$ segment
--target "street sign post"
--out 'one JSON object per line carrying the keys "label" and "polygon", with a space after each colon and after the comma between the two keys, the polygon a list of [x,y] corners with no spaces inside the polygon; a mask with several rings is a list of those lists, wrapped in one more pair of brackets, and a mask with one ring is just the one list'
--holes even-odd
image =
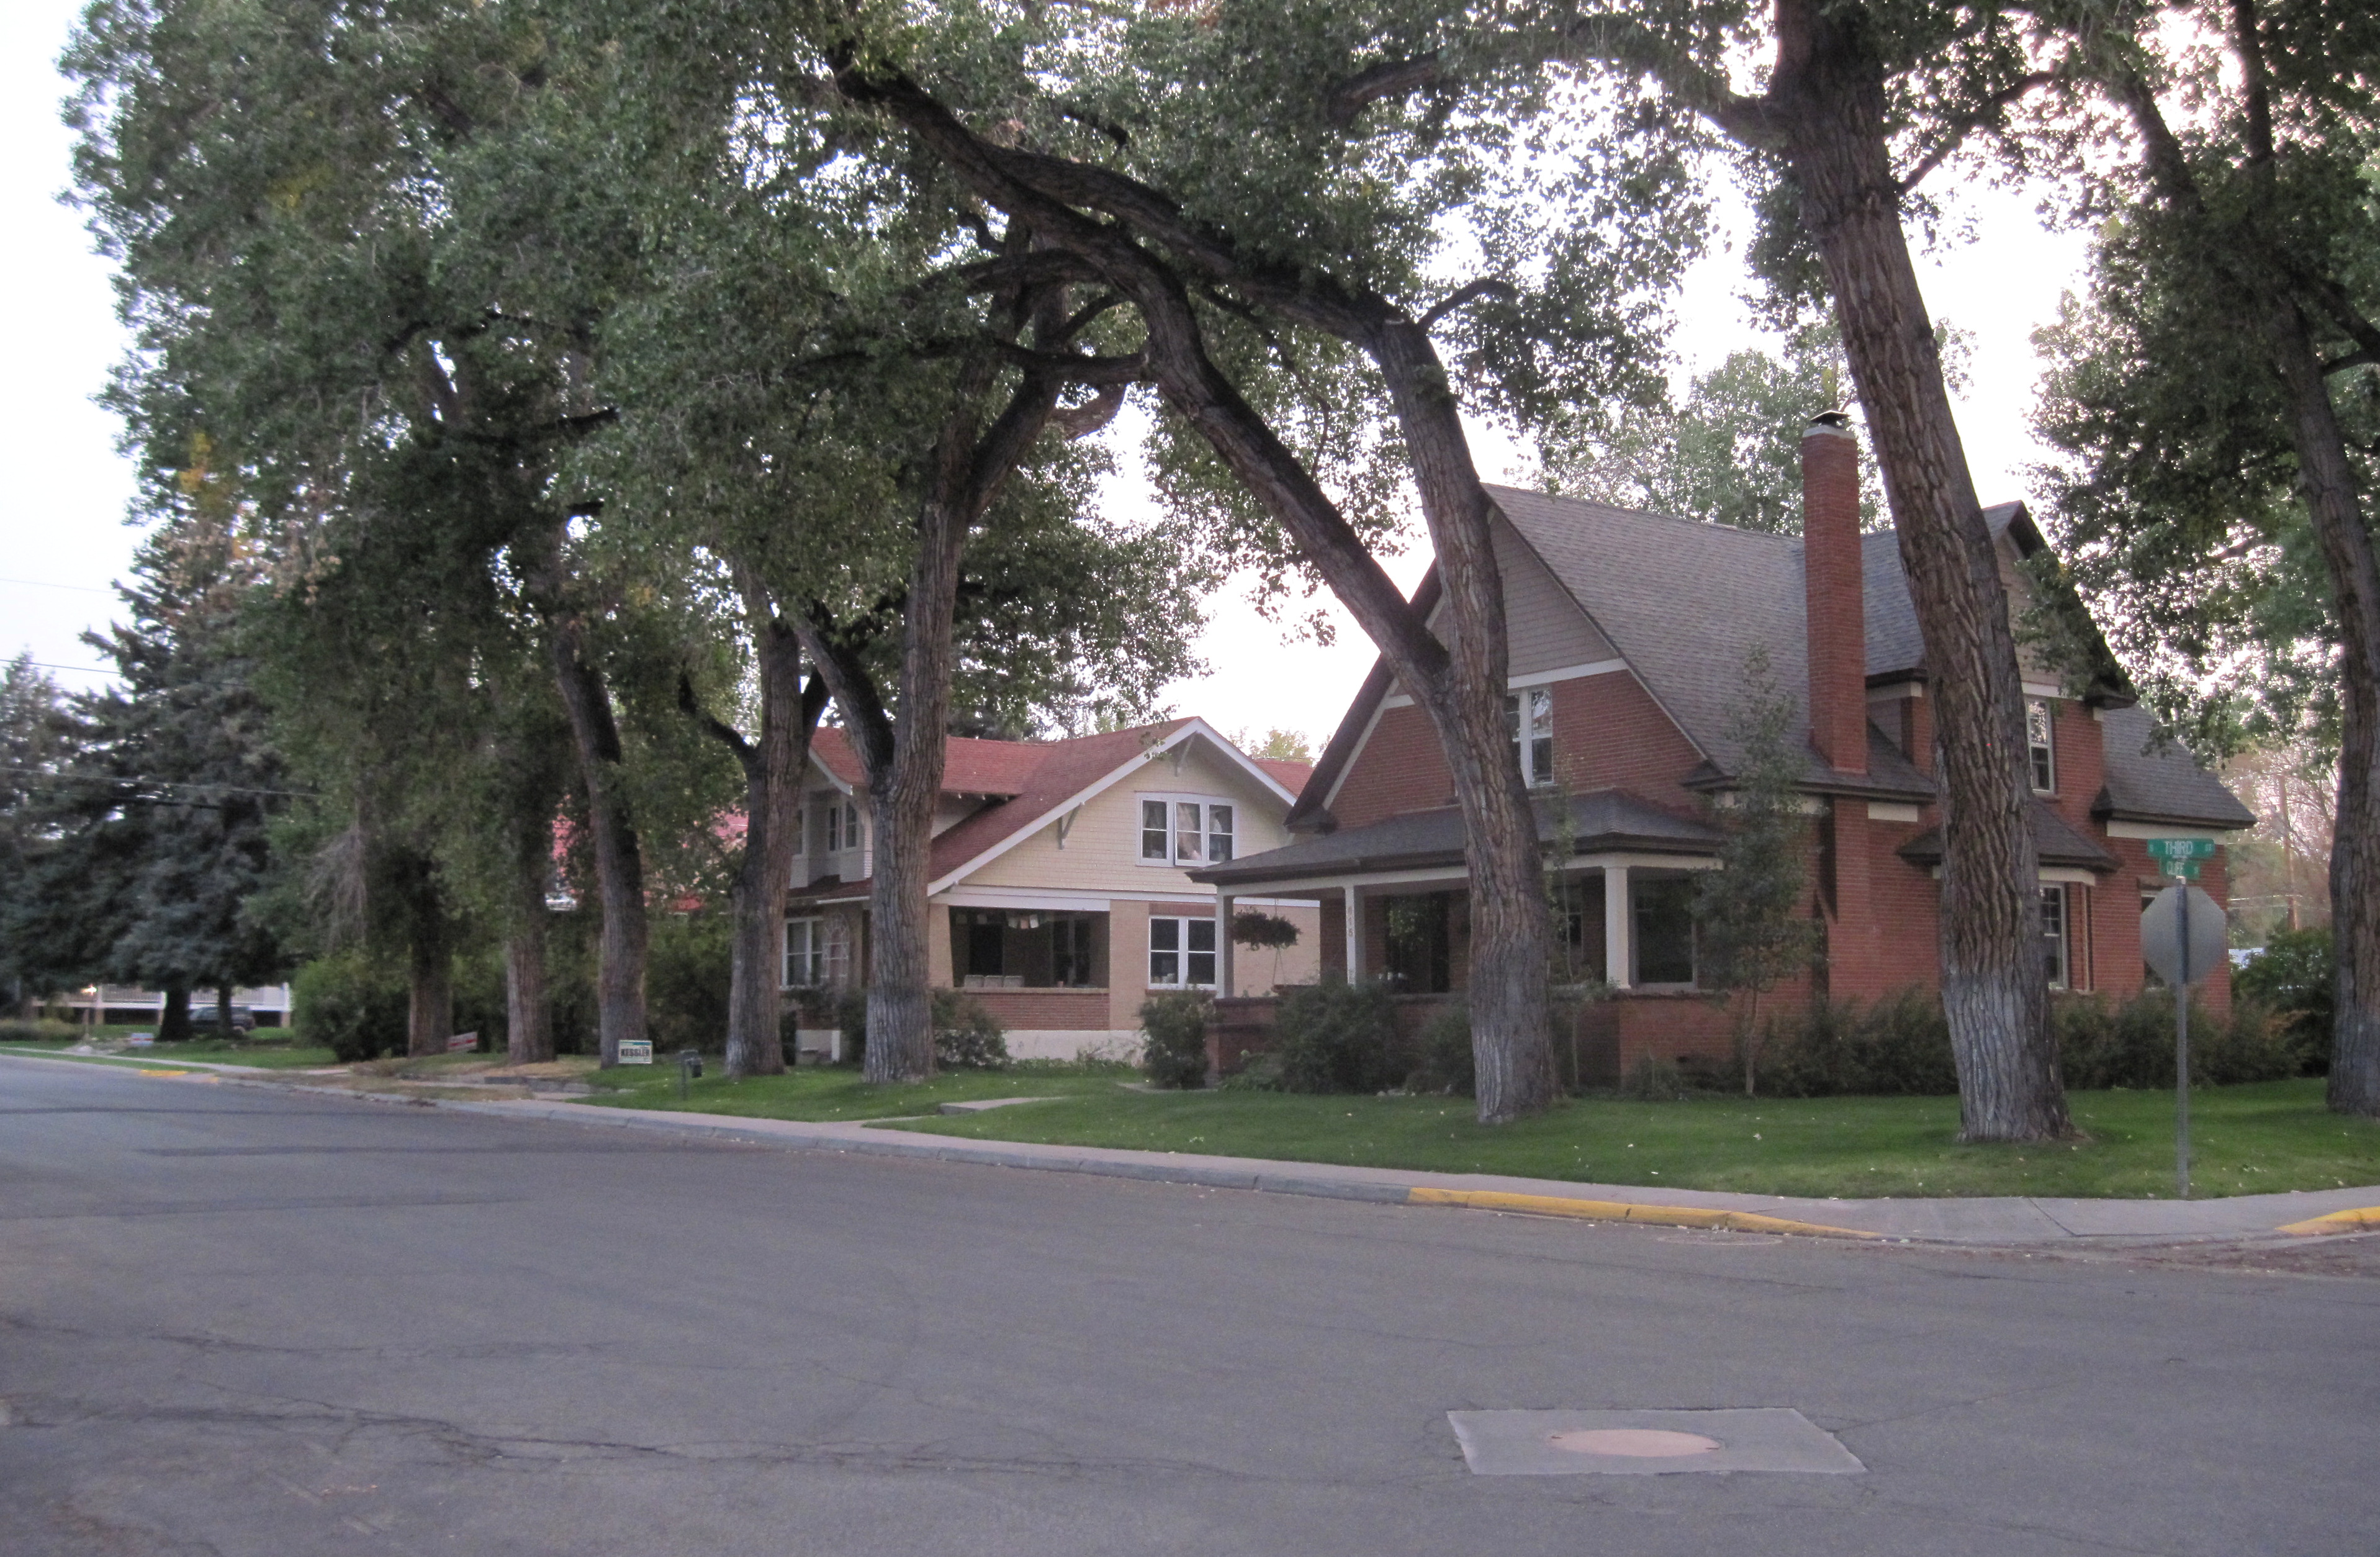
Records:
{"label": "street sign post", "polygon": [[[2202,890],[2183,881],[2165,888],[2142,914],[2142,942],[2143,959],[2176,992],[2177,1129],[2177,1192],[2182,1199],[2190,1197],[2188,1007],[2190,987],[2227,959],[2228,930],[2224,910]],[[2151,840],[2153,855],[2160,844],[2194,844],[2200,840]],[[2196,858],[2184,857],[2180,860],[2195,874]]]}

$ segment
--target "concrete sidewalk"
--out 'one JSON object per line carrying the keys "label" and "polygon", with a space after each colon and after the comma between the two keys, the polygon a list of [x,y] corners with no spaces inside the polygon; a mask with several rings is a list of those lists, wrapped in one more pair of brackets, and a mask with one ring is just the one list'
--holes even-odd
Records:
{"label": "concrete sidewalk", "polygon": [[2078,1241],[2228,1239],[2265,1235],[2338,1213],[2380,1206],[2380,1186],[2180,1202],[2011,1198],[1840,1199],[1779,1197],[1360,1167],[1110,1149],[960,1139],[852,1124],[783,1121],[556,1102],[455,1101],[436,1107],[727,1139],[797,1150],[843,1151],[1398,1204],[1453,1206],[1573,1218],[1982,1246],[2069,1244]]}
{"label": "concrete sidewalk", "polygon": [[[1081,1147],[952,1138],[859,1124],[790,1121],[609,1107],[574,1101],[434,1100],[306,1084],[294,1074],[209,1065],[197,1078],[233,1086],[265,1086],[372,1103],[395,1103],[778,1147],[1098,1175],[1271,1193],[1680,1226],[1985,1247],[2215,1240],[2380,1228],[2380,1186],[2185,1201],[2015,1198],[1836,1199],[1767,1196]],[[38,1064],[89,1063],[7,1052],[0,1057]]]}

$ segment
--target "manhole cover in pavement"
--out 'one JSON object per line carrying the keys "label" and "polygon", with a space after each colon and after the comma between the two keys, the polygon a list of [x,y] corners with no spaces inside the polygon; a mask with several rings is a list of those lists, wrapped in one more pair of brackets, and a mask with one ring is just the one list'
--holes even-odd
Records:
{"label": "manhole cover in pavement", "polygon": [[1841,1474],[1864,1472],[1864,1465],[1829,1434],[1790,1407],[1741,1409],[1594,1411],[1525,1410],[1450,1411],[1448,1416],[1470,1469],[1479,1475],[1635,1475],[1748,1472]]}

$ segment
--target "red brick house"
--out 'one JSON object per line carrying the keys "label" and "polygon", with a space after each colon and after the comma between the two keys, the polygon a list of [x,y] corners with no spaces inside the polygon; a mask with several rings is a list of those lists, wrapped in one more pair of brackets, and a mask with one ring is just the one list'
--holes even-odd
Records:
{"label": "red brick house", "polygon": [[[1691,902],[1696,873],[1714,868],[1721,834],[1712,823],[1744,755],[1729,736],[1752,650],[1765,649],[1776,687],[1798,704],[1790,741],[1808,756],[1802,787],[1811,821],[1811,912],[1823,921],[1825,956],[1811,973],[1769,998],[1876,997],[1937,986],[1938,809],[1925,654],[1894,535],[1858,530],[1856,442],[1837,418],[1820,418],[1803,440],[1805,539],[1766,534],[1504,488],[1490,488],[1506,605],[1515,759],[1539,799],[1540,836],[1558,861],[1566,903],[1557,926],[1576,972],[1616,990],[1582,1016],[1583,1070],[1614,1076],[1641,1055],[1726,1057],[1733,1026],[1721,1003],[1697,987]],[[1463,831],[1433,732],[1377,663],[1287,819],[1299,842],[1192,873],[1224,897],[1304,898],[1318,905],[1324,976],[1391,977],[1415,1003],[1460,993],[1468,955]],[[2055,988],[2127,996],[2143,986],[2138,915],[2155,881],[2143,840],[2162,835],[2224,839],[2254,819],[2217,781],[2158,732],[2101,645],[2105,669],[2080,696],[2031,656],[2022,656],[2044,908],[2044,968]],[[2022,505],[1988,511],[2010,600],[2028,597],[2022,561],[2046,546]],[[1219,1016],[1226,1029],[1262,1028],[1264,1008],[1226,1001]],[[2219,847],[2200,884],[2222,901],[2227,859]],[[2212,1004],[2228,1006],[2227,968],[2206,991]]]}

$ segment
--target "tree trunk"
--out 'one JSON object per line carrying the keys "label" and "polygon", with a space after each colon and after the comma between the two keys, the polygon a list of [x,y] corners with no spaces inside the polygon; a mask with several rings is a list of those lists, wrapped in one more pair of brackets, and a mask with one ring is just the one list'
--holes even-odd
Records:
{"label": "tree trunk", "polygon": [[[190,992],[187,985],[168,984],[165,990],[165,1004],[159,1020],[156,1041],[161,1043],[188,1040],[192,1036],[190,1011]],[[104,1016],[99,1005],[104,999],[103,990],[95,999],[94,1016]]]}
{"label": "tree trunk", "polygon": [[1549,976],[1552,943],[1536,822],[1507,724],[1509,664],[1500,578],[1490,526],[1492,505],[1473,463],[1455,395],[1425,329],[1402,319],[1386,324],[1363,343],[1388,382],[1424,506],[1444,607],[1446,661],[1441,675],[1411,689],[1436,728],[1463,821],[1472,906],[1472,956],[1467,985],[1480,1123],[1504,1123],[1544,1111],[1560,1089],[1553,1052]]}
{"label": "tree trunk", "polygon": [[229,1039],[236,1034],[233,1011],[234,1000],[234,987],[227,982],[217,986],[215,1026],[218,1037]]}
{"label": "tree trunk", "polygon": [[2285,297],[2267,303],[2266,332],[2291,408],[2291,434],[2299,463],[2299,478],[2328,571],[2341,643],[2338,663],[2341,740],[2337,813],[2330,869],[2336,955],[2334,1046],[2326,1090],[2330,1109],[2364,1117],[2380,1115],[2380,787],[2373,780],[2380,762],[2380,569],[2318,355],[2303,317]]}
{"label": "tree trunk", "polygon": [[755,639],[760,682],[760,737],[756,748],[737,743],[747,779],[747,832],[735,896],[735,924],[726,1072],[731,1077],[781,1074],[786,1069],[781,1029],[784,908],[793,860],[799,844],[793,830],[810,736],[823,700],[816,687],[806,694],[800,678],[800,643],[787,624],[771,617],[759,626]]}
{"label": "tree trunk", "polygon": [[546,966],[549,918],[545,898],[552,868],[552,821],[541,818],[525,825],[514,868],[513,906],[504,946],[508,1065],[543,1064],[554,1058]]}
{"label": "tree trunk", "polygon": [[407,1047],[408,1058],[443,1054],[454,1029],[452,950],[443,924],[424,924],[418,918],[409,942]]}
{"label": "tree trunk", "polygon": [[618,1065],[621,1042],[648,1039],[646,987],[649,934],[639,847],[623,778],[624,756],[617,727],[600,672],[585,657],[583,631],[566,617],[552,625],[552,651],[560,690],[570,721],[587,792],[590,844],[595,861],[601,914],[598,974],[600,1063],[604,1069]]}
{"label": "tree trunk", "polygon": [[1822,254],[1859,395],[1865,408],[1926,651],[1936,704],[1944,851],[1939,903],[1942,991],[1961,1086],[1962,1140],[2026,1142],[2072,1134],[2057,1062],[2040,940],[2038,859],[2029,822],[2022,682],[1994,547],[1963,454],[1933,335],[1899,217],[1900,194],[1888,160],[1882,69],[1855,36],[1856,18],[1822,14],[1814,0],[1780,0],[1779,68],[1769,94],[1808,227]]}

